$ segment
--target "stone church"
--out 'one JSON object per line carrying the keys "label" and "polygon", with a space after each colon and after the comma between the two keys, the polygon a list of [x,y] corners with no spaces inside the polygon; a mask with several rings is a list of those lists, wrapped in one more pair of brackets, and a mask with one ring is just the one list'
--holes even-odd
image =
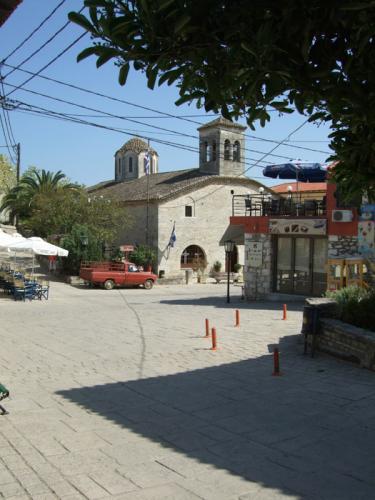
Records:
{"label": "stone church", "polygon": [[[133,226],[123,234],[119,235],[118,244],[147,244],[157,249],[157,273],[168,278],[184,277],[186,269],[193,268],[197,261],[208,263],[205,272],[208,273],[216,260],[222,263],[222,272],[225,268],[225,252],[223,242],[228,239],[233,239],[236,243],[232,258],[232,270],[235,263],[244,264],[244,249],[243,232],[239,231],[237,236],[232,233],[233,229],[229,227],[229,219],[232,214],[232,195],[257,194],[260,188],[269,191],[265,186],[245,176],[245,127],[231,122],[223,118],[218,118],[198,128],[199,134],[199,168],[159,173],[159,154],[140,138],[134,138],[125,143],[115,154],[115,179],[95,185],[89,190],[93,194],[114,198],[123,202],[134,222]],[[149,156],[148,166],[149,175],[146,175],[147,152]],[[171,234],[176,235],[172,246]]]}

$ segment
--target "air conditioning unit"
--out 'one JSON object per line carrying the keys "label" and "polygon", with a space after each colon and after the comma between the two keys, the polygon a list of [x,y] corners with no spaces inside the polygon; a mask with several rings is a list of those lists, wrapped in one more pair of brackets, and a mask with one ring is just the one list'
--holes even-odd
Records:
{"label": "air conditioning unit", "polygon": [[353,214],[351,210],[333,210],[332,213],[332,221],[335,222],[351,222],[353,218]]}

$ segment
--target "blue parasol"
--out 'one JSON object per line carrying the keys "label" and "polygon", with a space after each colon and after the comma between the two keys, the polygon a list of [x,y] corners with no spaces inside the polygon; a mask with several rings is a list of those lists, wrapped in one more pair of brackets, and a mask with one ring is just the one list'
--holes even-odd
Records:
{"label": "blue parasol", "polygon": [[288,179],[295,179],[299,182],[325,182],[327,177],[327,172],[320,163],[315,163],[298,160],[292,160],[289,162],[266,166],[263,171],[263,175],[271,178]]}

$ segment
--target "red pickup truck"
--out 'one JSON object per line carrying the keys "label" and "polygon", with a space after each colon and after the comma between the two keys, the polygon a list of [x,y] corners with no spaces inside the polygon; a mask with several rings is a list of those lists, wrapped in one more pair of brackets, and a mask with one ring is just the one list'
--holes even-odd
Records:
{"label": "red pickup truck", "polygon": [[93,285],[103,285],[105,289],[110,290],[117,286],[136,286],[143,285],[147,290],[152,288],[157,279],[157,276],[151,272],[139,271],[135,264],[128,262],[121,263],[115,262],[82,262],[80,269],[80,278],[86,282]]}

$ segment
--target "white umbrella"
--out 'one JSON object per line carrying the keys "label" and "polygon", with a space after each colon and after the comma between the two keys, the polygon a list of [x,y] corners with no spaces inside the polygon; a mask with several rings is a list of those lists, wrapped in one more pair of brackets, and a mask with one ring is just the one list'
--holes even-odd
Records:
{"label": "white umbrella", "polygon": [[10,234],[6,233],[1,230],[0,231],[0,248],[7,248],[12,244],[24,241],[26,239],[23,237],[18,233]]}
{"label": "white umbrella", "polygon": [[34,258],[35,254],[40,255],[55,256],[68,257],[69,251],[62,248],[47,242],[41,238],[37,237],[30,237],[22,241],[16,242],[11,244],[7,247],[9,251],[31,251],[33,255],[33,274],[34,272]]}
{"label": "white umbrella", "polygon": [[24,236],[23,238],[19,233],[7,233],[3,231],[0,228],[0,250],[3,249],[8,249],[9,245],[25,240]]}

